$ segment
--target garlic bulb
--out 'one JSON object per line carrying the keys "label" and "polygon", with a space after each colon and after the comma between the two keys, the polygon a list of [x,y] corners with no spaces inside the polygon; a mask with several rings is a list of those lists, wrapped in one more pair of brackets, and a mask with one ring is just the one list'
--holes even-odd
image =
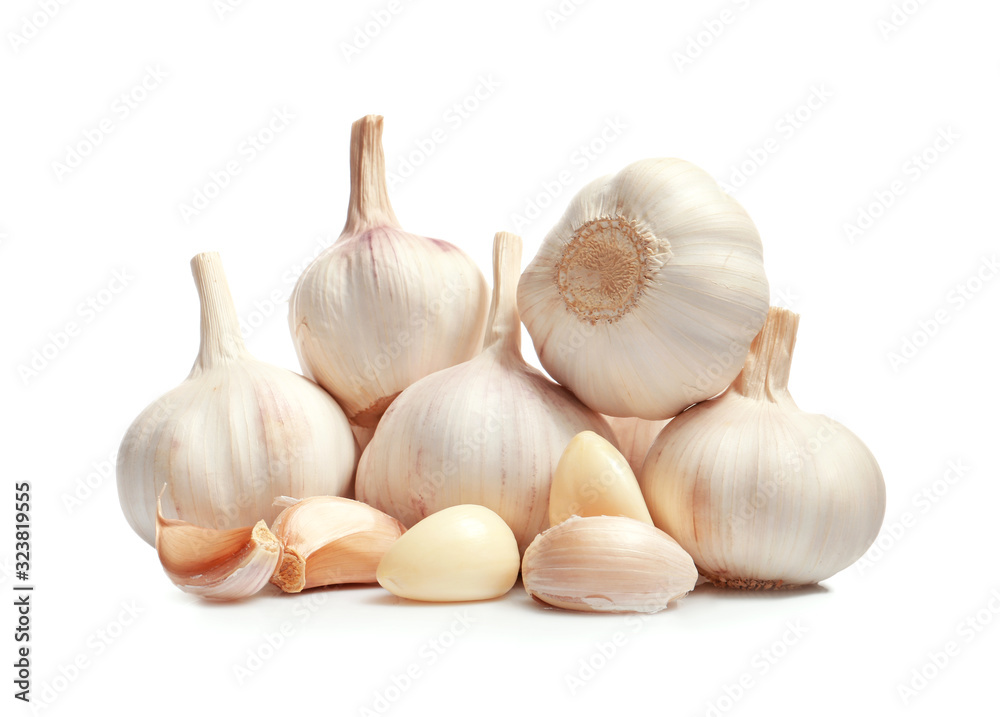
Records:
{"label": "garlic bulb", "polygon": [[878,464],[867,447],[848,429],[829,418],[799,410],[788,391],[787,384],[799,317],[786,309],[772,308],[739,376],[725,394],[687,410],[668,424],[649,451],[639,482],[656,525],[669,533],[691,554],[700,571],[717,585],[751,589],[767,589],[817,583],[850,565],[865,553],[879,533],[885,509],[885,486]]}
{"label": "garlic bulb", "polygon": [[321,494],[342,494],[350,488],[359,451],[347,420],[337,403],[317,385],[296,373],[258,361],[249,355],[241,336],[238,318],[218,254],[210,253],[196,255],[191,263],[201,305],[201,350],[187,379],[144,410],[127,430],[118,453],[117,478],[120,503],[131,527],[151,545],[155,537],[157,491],[167,483],[163,502],[167,515],[204,528],[226,528],[273,520],[280,511],[271,504],[278,495],[302,497]]}
{"label": "garlic bulb", "polygon": [[617,417],[604,415],[604,417],[614,432],[619,449],[628,462],[635,475],[639,475],[649,449],[655,439],[670,420],[649,420],[633,417]]}
{"label": "garlic bulb", "polygon": [[265,586],[277,568],[282,556],[282,550],[278,541],[262,521],[250,527],[221,530],[201,528],[179,520],[169,520],[162,517],[158,500],[157,506],[156,549],[162,565],[169,578],[183,591],[211,600],[236,600],[255,594]]}
{"label": "garlic bulb", "polygon": [[574,197],[562,218],[549,233],[519,282],[518,305],[540,360],[547,372],[594,410],[614,416],[634,416],[654,420],[670,418],[688,406],[711,397],[726,388],[739,371],[750,344],[765,319],[769,296],[758,232],[744,209],[724,192],[707,172],[679,159],[647,159],[633,163],[614,176],[601,177],[587,185]]}
{"label": "garlic bulb", "polygon": [[520,352],[520,325],[515,295],[521,256],[521,238],[501,231],[494,240],[494,291],[484,351],[472,360],[428,376],[405,390],[386,412],[360,461],[356,487],[357,497],[411,526],[434,512],[457,504],[476,503],[496,511],[514,532],[521,550],[548,524],[548,498],[553,473],[564,448],[577,433],[589,429],[612,441],[614,436],[604,420],[562,388],[525,363]]}
{"label": "garlic bulb", "polygon": [[376,570],[382,557],[405,530],[399,521],[363,503],[342,497],[316,496],[300,500],[281,497],[275,501],[278,506],[285,506],[272,525],[272,531],[283,547],[282,562],[270,581],[286,592],[293,593],[315,587],[339,584],[376,582]]}
{"label": "garlic bulb", "polygon": [[554,474],[550,491],[549,510],[550,525],[555,525],[573,516],[624,516],[652,525],[653,522],[634,474],[624,457],[614,445],[592,431],[583,431],[572,439],[561,456]]}
{"label": "garlic bulb", "polygon": [[538,535],[525,552],[522,564],[522,576],[526,592],[538,601],[564,609],[592,612],[628,612],[651,613],[661,610],[693,589],[697,580],[697,571],[691,557],[668,535],[652,525],[624,517],[595,516],[591,517],[573,517]]}
{"label": "garlic bulb", "polygon": [[506,594],[515,584],[520,566],[520,556],[516,540],[510,529],[496,513],[480,505],[458,505],[439,511],[422,520],[401,536],[387,551],[378,566],[377,577],[380,585],[399,597],[432,602],[445,602],[492,599]]}
{"label": "garlic bulb", "polygon": [[346,225],[338,241],[315,259],[300,277],[290,297],[290,326],[303,370],[337,399],[353,425],[373,428],[389,404],[403,389],[426,375],[472,358],[481,346],[489,297],[484,277],[469,256],[452,244],[403,232],[389,202],[381,140],[382,116],[369,115],[353,123],[351,141],[351,193]]}

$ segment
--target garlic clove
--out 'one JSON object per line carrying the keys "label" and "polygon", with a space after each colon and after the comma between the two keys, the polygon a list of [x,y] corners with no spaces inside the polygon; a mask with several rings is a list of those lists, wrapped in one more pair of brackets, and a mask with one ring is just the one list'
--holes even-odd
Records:
{"label": "garlic clove", "polygon": [[540,361],[550,375],[593,409],[609,415],[665,419],[724,390],[734,377],[767,313],[769,290],[764,271],[760,236],[749,215],[706,171],[680,159],[654,158],[631,163],[615,175],[597,179],[580,189],[519,279],[518,306]]}
{"label": "garlic clove", "polygon": [[557,607],[575,611],[621,613],[626,612],[651,613],[661,610],[693,589],[699,575],[690,556],[667,534],[651,525],[625,517],[595,516],[591,517],[573,517],[538,535],[524,554],[522,576],[526,592],[538,601]]}
{"label": "garlic clove", "polygon": [[399,597],[422,601],[441,602],[483,600],[495,598],[507,593],[516,581],[520,565],[520,556],[513,532],[496,513],[480,505],[457,505],[432,514],[409,529],[389,548],[378,567],[377,576],[380,585]]}
{"label": "garlic clove", "polygon": [[221,530],[202,528],[180,520],[166,519],[162,515],[158,498],[156,525],[156,549],[164,570],[173,583],[186,592],[211,600],[223,601],[240,599],[255,594],[266,585],[278,566],[282,555],[281,545],[262,520],[250,527]]}
{"label": "garlic clove", "polygon": [[281,497],[275,503],[285,507],[273,524],[272,531],[283,546],[283,558],[271,581],[285,592],[293,593],[314,587],[339,584],[376,582],[376,570],[384,554],[405,530],[399,521],[366,504],[340,497],[319,496],[298,500]]}
{"label": "garlic clove", "polygon": [[409,527],[433,513],[454,505],[476,503],[495,511],[512,529],[522,550],[548,525],[548,501],[553,473],[566,445],[580,431],[591,430],[613,441],[613,433],[605,421],[564,388],[556,384],[525,362],[520,351],[521,326],[516,303],[516,286],[520,274],[521,238],[501,231],[493,237],[494,291],[484,351],[471,360],[427,376],[404,390],[385,413],[359,463],[356,485],[357,498],[396,517]]}
{"label": "garlic clove", "polygon": [[858,437],[833,419],[799,410],[787,387],[799,316],[785,309],[772,307],[737,379],[724,394],[689,409],[668,423],[652,446],[638,480],[656,525],[669,532],[691,555],[702,574],[717,585],[732,588],[764,590],[814,584],[846,568],[862,556],[878,536],[885,510],[885,482],[875,457]]}
{"label": "garlic clove", "polygon": [[401,227],[390,204],[382,142],[383,117],[369,114],[353,123],[351,130],[350,178],[351,186],[346,225],[337,242],[317,257],[301,274],[289,298],[289,324],[302,369],[338,401],[353,425],[372,430],[398,393],[426,375],[471,359],[480,351],[490,297],[485,277],[470,256],[451,243],[410,233]]}
{"label": "garlic clove", "polygon": [[634,417],[619,417],[604,415],[605,419],[613,430],[619,449],[628,462],[635,476],[640,475],[644,461],[651,445],[658,435],[671,419],[659,420],[650,420]]}
{"label": "garlic clove", "polygon": [[549,525],[556,525],[574,515],[583,517],[604,515],[628,517],[652,525],[652,520],[634,474],[624,457],[615,446],[596,433],[586,431],[578,434],[570,442],[561,457],[554,473],[549,502]]}

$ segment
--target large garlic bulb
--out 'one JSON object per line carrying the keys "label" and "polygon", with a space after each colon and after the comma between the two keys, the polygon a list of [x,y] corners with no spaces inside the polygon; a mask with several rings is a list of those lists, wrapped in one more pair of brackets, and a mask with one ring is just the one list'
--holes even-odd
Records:
{"label": "large garlic bulb", "polygon": [[520,326],[515,291],[520,267],[521,239],[511,233],[497,233],[494,243],[494,292],[483,353],[465,363],[428,376],[403,391],[383,417],[361,459],[356,483],[357,497],[411,526],[426,516],[450,506],[475,503],[497,512],[515,533],[521,551],[548,525],[548,501],[552,477],[562,452],[577,433],[589,429],[613,442],[613,435],[607,423],[568,392],[525,363],[520,352]]}
{"label": "large garlic bulb", "polygon": [[518,291],[519,308],[543,367],[593,409],[612,416],[636,416],[651,420],[671,418],[689,405],[718,394],[734,379],[768,310],[769,291],[763,268],[761,241],[752,220],[738,203],[723,192],[712,177],[694,165],[678,159],[648,159],[633,163],[615,175],[595,179],[576,195],[523,274]]}
{"label": "large garlic bulb", "polygon": [[485,278],[470,258],[454,244],[403,232],[389,202],[381,140],[382,117],[369,115],[353,123],[351,142],[351,195],[346,225],[338,241],[315,259],[300,277],[290,297],[290,326],[303,370],[338,400],[354,426],[373,428],[389,404],[402,390],[424,376],[472,358],[481,347],[489,299]]}
{"label": "large garlic bulb", "polygon": [[700,571],[716,584],[736,588],[765,589],[817,583],[850,565],[864,554],[879,534],[885,508],[885,484],[876,460],[859,438],[833,419],[799,410],[788,391],[787,383],[799,316],[784,309],[772,308],[761,332],[754,341],[743,370],[726,394],[684,411],[666,426],[649,451],[639,482],[656,525],[671,535],[690,553]]}
{"label": "large garlic bulb", "polygon": [[296,373],[258,361],[249,355],[241,335],[238,318],[218,254],[206,252],[191,260],[201,305],[201,349],[187,380],[142,411],[129,428],[118,452],[117,477],[120,502],[131,527],[152,546],[155,539],[157,495],[166,484],[162,501],[164,515],[204,528],[223,529],[251,526],[262,519],[270,523],[281,509],[272,504],[277,496],[343,495],[350,489],[359,451],[344,412],[322,388]]}

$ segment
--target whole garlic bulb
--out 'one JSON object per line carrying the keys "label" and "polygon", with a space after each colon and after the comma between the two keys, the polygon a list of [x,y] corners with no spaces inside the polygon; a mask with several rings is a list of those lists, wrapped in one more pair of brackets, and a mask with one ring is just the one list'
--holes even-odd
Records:
{"label": "whole garlic bulb", "polygon": [[353,123],[351,141],[351,192],[347,221],[340,238],[309,265],[300,277],[290,297],[289,323],[303,371],[335,397],[355,426],[373,428],[389,404],[405,388],[426,375],[472,358],[481,347],[489,296],[485,278],[470,257],[450,243],[408,233],[402,230],[389,202],[381,138],[383,117],[370,115]]}
{"label": "whole garlic bulb", "polygon": [[395,517],[409,527],[429,515],[450,506],[475,503],[495,511],[511,527],[522,551],[548,523],[548,500],[552,477],[562,452],[577,433],[588,429],[613,442],[613,434],[605,421],[565,390],[525,363],[520,352],[520,326],[515,293],[520,264],[521,238],[501,231],[494,240],[494,290],[484,350],[472,360],[428,376],[405,390],[386,412],[361,458],[356,485],[357,498]]}
{"label": "whole garlic bulb", "polygon": [[651,448],[640,477],[640,485],[656,525],[671,535],[691,554],[700,571],[717,585],[750,589],[767,589],[816,583],[851,565],[866,552],[879,533],[885,510],[885,483],[875,458],[859,438],[833,419],[799,410],[788,391],[787,384],[799,317],[786,309],[772,308],[738,378],[724,395],[691,408],[668,423]]}
{"label": "whole garlic bulb", "polygon": [[574,197],[562,218],[548,234],[519,282],[518,305],[540,360],[547,372],[593,409],[612,416],[634,416],[654,420],[670,418],[688,406],[714,396],[727,387],[739,371],[750,343],[764,322],[770,294],[763,267],[761,240],[751,218],[705,171],[680,159],[647,159],[633,163],[614,176],[601,177],[587,185]]}
{"label": "whole garlic bulb", "polygon": [[191,263],[201,305],[201,348],[187,380],[139,413],[125,435],[118,454],[117,478],[120,503],[131,527],[152,546],[155,539],[157,495],[166,483],[163,499],[164,515],[204,528],[233,528],[273,520],[281,510],[271,504],[282,494],[302,498],[321,494],[341,495],[350,489],[359,451],[346,416],[334,400],[316,384],[293,372],[258,361],[249,354],[242,338],[235,308],[217,253],[195,255]]}

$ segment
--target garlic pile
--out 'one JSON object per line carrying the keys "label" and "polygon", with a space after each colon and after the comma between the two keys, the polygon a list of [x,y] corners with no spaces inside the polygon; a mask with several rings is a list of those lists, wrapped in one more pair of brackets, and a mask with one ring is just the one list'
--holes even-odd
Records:
{"label": "garlic pile", "polygon": [[[121,442],[117,470],[120,501],[132,528],[155,547],[165,573],[182,590],[212,600],[242,599],[272,584],[287,593],[346,583],[376,583],[400,598],[437,602],[493,599],[508,593],[520,572],[527,595],[548,606],[584,612],[654,613],[693,590],[700,573],[720,587],[772,589],[817,583],[856,561],[876,539],[885,511],[885,487],[878,463],[860,440],[836,421],[799,410],[786,389],[799,316],[769,305],[760,238],[748,214],[703,171],[679,159],[644,159],[582,188],[522,274],[520,237],[502,231],[494,236],[492,303],[482,273],[460,248],[402,231],[388,200],[380,116],[368,115],[351,126],[351,198],[342,237],[305,269],[290,297],[289,324],[305,377],[259,362],[248,355],[218,254],[198,254],[191,263],[201,302],[201,351],[186,381],[140,413]],[[520,342],[522,314],[540,360],[557,384],[523,361]]]}
{"label": "garlic pile", "polygon": [[158,493],[166,482],[163,504],[168,515],[205,528],[226,528],[273,520],[279,511],[271,504],[277,496],[339,495],[349,491],[359,452],[345,415],[335,401],[316,384],[292,372],[258,361],[249,355],[241,335],[238,318],[218,254],[206,253],[195,256],[191,263],[201,305],[201,348],[190,374],[184,382],[142,411],[125,434],[118,453],[117,478],[120,503],[131,527],[149,543],[154,544]]}
{"label": "garlic pile", "polygon": [[389,202],[382,145],[382,117],[369,115],[353,123],[351,139],[351,193],[346,225],[338,241],[306,268],[291,294],[289,320],[302,369],[338,401],[354,426],[373,428],[389,404],[402,390],[424,376],[472,358],[480,350],[489,298],[484,277],[473,261],[456,245],[403,232]]}
{"label": "garlic pile", "polygon": [[787,385],[799,316],[787,310],[773,307],[761,332],[754,341],[741,374],[725,394],[687,410],[669,423],[651,447],[639,480],[655,524],[670,534],[691,554],[700,571],[717,584],[730,587],[764,589],[812,584],[829,577],[859,559],[878,536],[885,509],[885,486],[878,464],[867,447],[849,430],[828,417],[802,412],[792,400]]}
{"label": "garlic pile", "polygon": [[515,293],[520,268],[521,238],[501,231],[494,239],[494,292],[483,353],[468,362],[434,373],[404,390],[385,413],[359,463],[356,484],[357,498],[395,517],[408,526],[443,508],[472,502],[494,510],[512,528],[521,550],[548,524],[548,497],[552,476],[564,448],[577,433],[588,429],[614,441],[607,423],[568,392],[525,363],[520,352],[520,326]]}
{"label": "garlic pile", "polygon": [[761,240],[750,217],[706,172],[685,161],[674,159],[647,159],[633,163],[614,176],[600,178],[585,186],[572,200],[563,217],[549,233],[520,280],[517,303],[540,360],[549,374],[593,409],[609,415],[663,420],[725,389],[738,372],[751,342],[764,321],[770,295],[763,268]]}

